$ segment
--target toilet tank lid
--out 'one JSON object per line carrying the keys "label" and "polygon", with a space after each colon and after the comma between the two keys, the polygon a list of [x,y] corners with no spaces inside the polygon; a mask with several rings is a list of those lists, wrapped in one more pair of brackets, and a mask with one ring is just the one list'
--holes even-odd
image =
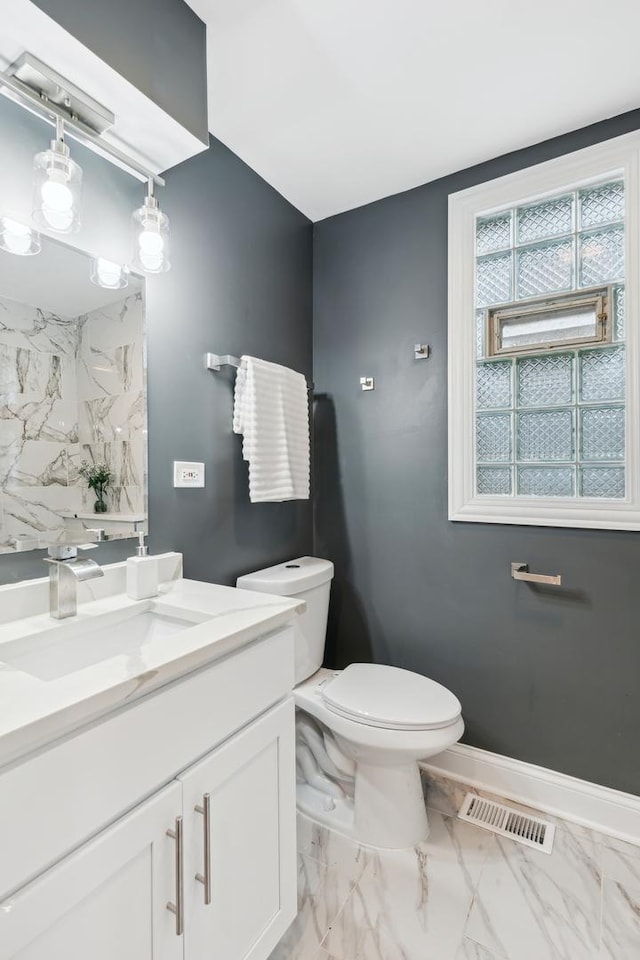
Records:
{"label": "toilet tank lid", "polygon": [[333,577],[334,567],[332,561],[311,557],[301,557],[239,577],[235,584],[238,588],[285,596],[294,596],[330,581]]}

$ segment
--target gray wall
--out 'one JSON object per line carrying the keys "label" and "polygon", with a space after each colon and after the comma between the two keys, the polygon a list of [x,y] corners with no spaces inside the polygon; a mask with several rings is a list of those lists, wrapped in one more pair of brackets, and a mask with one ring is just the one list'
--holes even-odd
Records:
{"label": "gray wall", "polygon": [[[333,667],[358,659],[373,659],[425,673],[453,689],[463,703],[467,743],[634,793],[640,793],[639,735],[640,617],[640,537],[631,533],[455,523],[447,521],[446,361],[447,357],[447,194],[640,127],[640,110],[485,164],[314,225],[314,376],[316,384],[316,551],[337,561],[327,658]],[[528,562],[535,571],[563,574],[563,590],[534,590],[509,579],[512,560]],[[433,359],[413,362],[413,343],[430,342]],[[360,375],[375,375],[376,392],[361,393],[358,382]]]}
{"label": "gray wall", "polygon": [[[247,465],[241,459],[241,438],[232,434],[233,373],[229,368],[216,373],[203,369],[205,352],[251,354],[292,367],[312,379],[312,224],[217,140],[212,140],[210,149],[168,173],[165,208],[172,223],[172,271],[155,284],[149,284],[149,352],[150,511],[153,550],[177,549],[184,551],[186,576],[230,584],[239,573],[312,551],[312,509],[308,501],[250,505],[248,498]],[[204,491],[172,489],[172,459],[204,460],[208,484]]]}
{"label": "gray wall", "polygon": [[[167,173],[167,186],[158,197],[172,221],[172,271],[147,281],[150,541],[152,553],[173,549],[184,551],[186,576],[230,584],[238,574],[311,550],[311,508],[307,502],[250,505],[246,469],[241,457],[240,439],[231,433],[232,381],[229,371],[215,374],[204,369],[204,352],[256,354],[311,375],[311,308],[312,224],[224,146],[212,139],[208,150]],[[74,142],[71,153],[84,168],[83,229],[73,240],[78,247],[126,261],[129,253],[129,220],[132,209],[142,201],[143,186]],[[32,155],[50,139],[47,125],[0,97],[0,212],[29,213]],[[41,552],[0,557],[0,584],[45,574]],[[207,480],[205,490],[173,490],[172,459],[204,460]],[[98,559],[105,563],[133,554],[133,543],[128,541],[100,546]]]}
{"label": "gray wall", "polygon": [[33,0],[37,6],[201,140],[206,144],[208,137],[206,70],[206,26],[183,0],[108,0],[102,3],[95,0]]}

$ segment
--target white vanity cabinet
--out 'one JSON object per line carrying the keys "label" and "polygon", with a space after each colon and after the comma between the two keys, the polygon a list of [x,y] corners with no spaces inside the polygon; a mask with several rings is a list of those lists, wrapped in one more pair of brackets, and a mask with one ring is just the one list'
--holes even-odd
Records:
{"label": "white vanity cabinet", "polygon": [[184,854],[185,911],[184,924],[185,957],[189,960],[265,960],[282,936],[296,914],[296,854],[295,819],[295,755],[293,702],[288,700],[181,775],[185,831]]}
{"label": "white vanity cabinet", "polygon": [[296,914],[295,766],[292,631],[286,627],[210,665],[18,763],[0,771],[0,881],[13,892],[0,896],[0,960],[265,960]]}
{"label": "white vanity cabinet", "polygon": [[174,852],[166,832],[181,804],[181,785],[174,783],[134,810],[0,906],[0,957],[4,960],[154,960],[183,960],[183,942],[175,933],[175,919],[165,906],[174,896]]}

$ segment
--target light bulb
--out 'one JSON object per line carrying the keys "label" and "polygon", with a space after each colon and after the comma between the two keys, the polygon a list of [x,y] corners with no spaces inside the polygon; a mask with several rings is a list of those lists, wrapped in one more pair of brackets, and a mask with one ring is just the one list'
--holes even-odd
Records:
{"label": "light bulb", "polygon": [[90,279],[95,284],[108,289],[119,289],[127,286],[128,282],[126,275],[126,269],[119,264],[102,257],[93,259]]}
{"label": "light bulb", "polygon": [[47,226],[54,231],[63,233],[70,232],[73,227],[73,215],[71,211],[65,212],[61,212],[47,206],[43,205],[41,209],[42,219],[43,224]]}
{"label": "light bulb", "polygon": [[66,183],[59,180],[59,171],[52,171],[50,178],[43,183],[41,187],[41,192],[43,207],[59,213],[68,213],[71,209],[73,205],[73,195]]}
{"label": "light bulb", "polygon": [[35,221],[43,226],[56,232],[67,233],[78,229],[80,224],[80,203],[82,176],[82,169],[70,157],[68,147],[61,138],[51,142],[50,149],[36,155],[34,162],[34,203],[33,216]]}
{"label": "light bulb", "polygon": [[71,226],[73,219],[72,209],[74,200],[72,192],[66,183],[67,177],[63,171],[53,168],[48,173],[48,177],[41,185],[40,191],[42,203],[41,208],[43,217],[52,229],[65,233]]}
{"label": "light bulb", "polygon": [[122,268],[117,264],[103,258],[98,258],[97,265],[97,270],[100,280],[107,286],[116,286],[120,281],[122,273]]}
{"label": "light bulb", "polygon": [[164,245],[164,241],[161,235],[156,231],[146,228],[141,231],[138,239],[141,255],[157,256],[162,252]]}
{"label": "light bulb", "polygon": [[12,220],[6,219],[5,224],[4,238],[6,245],[10,252],[19,255],[27,255],[31,242],[31,232],[29,228]]}
{"label": "light bulb", "polygon": [[141,250],[139,260],[142,267],[146,272],[153,273],[162,272],[163,258],[161,253],[147,253]]}
{"label": "light bulb", "polygon": [[142,206],[132,214],[133,265],[144,272],[152,274],[164,272],[170,268],[169,253],[169,219],[159,208],[157,200],[153,195],[153,185],[150,180],[149,187],[149,192]]}
{"label": "light bulb", "polygon": [[0,222],[0,248],[15,255],[25,256],[34,255],[40,252],[41,244],[38,232],[8,217],[1,217]]}

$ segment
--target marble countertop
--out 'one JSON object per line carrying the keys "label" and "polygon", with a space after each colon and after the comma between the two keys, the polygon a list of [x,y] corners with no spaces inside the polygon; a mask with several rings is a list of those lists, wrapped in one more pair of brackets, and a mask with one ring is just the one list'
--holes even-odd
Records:
{"label": "marble countertop", "polygon": [[[53,620],[46,612],[0,624],[0,767],[75,728],[195,669],[222,657],[293,620],[306,607],[303,601],[240,590],[178,577],[161,585],[158,597],[152,600],[132,601],[122,591],[80,604],[77,617],[62,621]],[[84,631],[103,622],[117,630],[117,623],[130,617],[133,610],[155,609],[161,614],[200,621],[169,636],[157,636],[133,650],[88,663],[73,672],[57,674],[55,667],[42,677],[8,661],[16,640],[29,637],[28,646],[41,651],[60,641],[60,630],[84,642]],[[31,581],[39,587],[43,581]]]}

